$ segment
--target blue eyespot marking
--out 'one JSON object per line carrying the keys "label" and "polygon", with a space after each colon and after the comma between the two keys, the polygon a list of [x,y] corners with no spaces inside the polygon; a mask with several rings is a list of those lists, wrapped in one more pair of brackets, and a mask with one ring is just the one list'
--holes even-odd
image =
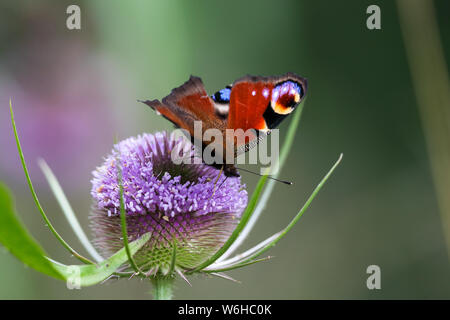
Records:
{"label": "blue eyespot marking", "polygon": [[272,94],[272,102],[275,106],[275,104],[279,104],[285,107],[292,106],[298,103],[303,95],[302,88],[298,83],[291,81],[287,81],[278,85],[273,89]]}
{"label": "blue eyespot marking", "polygon": [[301,96],[303,95],[301,87],[295,82],[291,81],[287,81],[279,85],[275,88],[279,95],[283,95],[287,94],[292,95],[298,94]]}
{"label": "blue eyespot marking", "polygon": [[228,103],[230,100],[231,88],[228,88],[228,87],[216,92],[213,96],[212,94],[212,98],[215,102],[222,103]]}

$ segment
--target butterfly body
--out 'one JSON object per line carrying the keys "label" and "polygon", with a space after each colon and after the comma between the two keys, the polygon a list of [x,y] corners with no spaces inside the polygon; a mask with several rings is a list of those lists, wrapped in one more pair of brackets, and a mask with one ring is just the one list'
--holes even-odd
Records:
{"label": "butterfly body", "polygon": [[[239,176],[234,164],[226,160],[230,158],[234,159],[237,155],[250,149],[252,145],[257,144],[262,136],[269,134],[281,121],[287,117],[304,98],[307,90],[307,80],[293,73],[288,73],[281,76],[268,77],[246,76],[237,80],[231,85],[209,96],[206,91],[200,78],[192,76],[180,87],[173,89],[171,93],[160,101],[159,100],[143,101],[178,127],[187,130],[193,139],[201,142],[204,150],[212,141],[204,139],[204,133],[209,129],[219,130],[223,137],[223,141],[221,153],[222,163],[211,163],[212,167],[223,168],[225,176]],[[202,121],[202,129],[200,133],[193,129],[195,121]],[[234,135],[227,134],[233,129]]]}

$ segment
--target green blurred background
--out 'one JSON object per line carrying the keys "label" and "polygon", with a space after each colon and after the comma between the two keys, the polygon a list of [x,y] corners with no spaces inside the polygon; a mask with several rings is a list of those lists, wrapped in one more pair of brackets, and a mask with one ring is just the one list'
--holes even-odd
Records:
{"label": "green blurred background", "polygon": [[[294,181],[294,186],[277,185],[267,207],[244,246],[249,247],[284,227],[297,212],[314,187],[340,154],[344,152],[344,161],[294,229],[269,253],[276,257],[270,261],[228,273],[243,283],[237,284],[222,279],[197,277],[191,278],[192,288],[181,280],[176,283],[175,297],[184,299],[383,299],[450,298],[450,266],[440,213],[420,114],[405,50],[397,7],[395,1],[240,1],[172,1],[3,1],[0,5],[0,177],[13,191],[21,218],[52,258],[67,263],[77,263],[54,239],[35,208],[16,154],[7,101],[12,98],[19,132],[31,175],[48,216],[67,241],[84,253],[62,214],[35,161],[42,156],[55,171],[87,233],[90,204],[91,172],[111,149],[115,134],[121,139],[144,132],[153,132],[173,127],[136,99],[160,99],[193,74],[202,78],[208,91],[212,93],[246,74],[269,75],[295,72],[309,79],[308,97],[292,151],[280,177]],[[0,299],[149,299],[150,283],[137,280],[121,280],[78,290],[67,290],[65,283],[46,277],[26,267],[0,247]],[[435,1],[436,18],[446,59],[450,59],[450,1]],[[81,6],[82,29],[71,31],[66,28],[66,8],[70,3]],[[382,29],[371,31],[366,28],[366,8],[371,4],[380,5]],[[368,290],[366,268],[373,264],[381,266],[381,290]],[[251,193],[258,178],[245,173],[243,178]],[[283,138],[289,123],[287,119],[279,128]]]}

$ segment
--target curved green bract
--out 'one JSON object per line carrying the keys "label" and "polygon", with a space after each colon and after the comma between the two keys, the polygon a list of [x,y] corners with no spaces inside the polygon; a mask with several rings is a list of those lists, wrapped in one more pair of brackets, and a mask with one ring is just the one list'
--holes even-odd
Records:
{"label": "curved green bract", "polygon": [[28,232],[19,219],[15,212],[15,208],[11,194],[6,185],[0,182],[0,243],[12,253],[16,257],[28,266],[40,272],[52,277],[59,279],[64,279],[63,275],[53,267],[52,263],[45,258],[46,253],[44,251],[32,236]]}
{"label": "curved green bract", "polygon": [[261,243],[262,245],[265,241],[267,243],[261,247],[250,254],[244,256],[239,260],[235,262],[230,265],[224,265],[224,267],[205,271],[205,272],[209,273],[221,271],[226,271],[235,269],[252,264],[258,262],[267,260],[267,258],[264,259],[252,260],[255,259],[272,247],[287,234],[298,221],[310,206],[312,202],[326,182],[340,163],[343,157],[342,153],[336,162],[316,187],[312,193],[298,213],[284,229],[270,237]]}
{"label": "curved green bract", "polygon": [[117,168],[118,182],[120,194],[120,210],[121,226],[124,248],[129,262],[134,271],[139,274],[143,274],[132,257],[134,253],[132,253],[130,248],[129,243],[127,231],[126,216],[124,200],[124,189],[122,181],[122,171],[120,158],[116,159],[117,164]]}
{"label": "curved green bract", "polygon": [[81,226],[66,196],[56,177],[46,162],[42,159],[38,159],[38,163],[55,197],[61,208],[61,209],[75,234],[88,253],[93,257],[96,262],[100,262],[104,260],[103,258],[97,251],[90,242],[87,236]]}
{"label": "curved green bract", "polygon": [[[58,270],[63,275],[66,280],[75,282],[78,280],[75,278],[79,276],[79,283],[81,287],[84,287],[94,285],[108,279],[118,268],[129,260],[125,249],[124,247],[108,259],[94,265],[64,265],[54,261],[50,260],[54,268]],[[140,238],[128,244],[131,256],[133,255],[150,239],[150,234],[147,233]]]}
{"label": "curved green bract", "polygon": [[[114,273],[120,266],[128,261],[128,256],[124,247],[108,259],[98,264],[80,265],[65,265],[47,258],[45,252],[33,237],[29,233],[18,217],[15,210],[13,199],[9,190],[6,185],[0,182],[0,243],[12,253],[18,259],[28,266],[42,273],[57,279],[76,282],[76,277],[79,277],[79,283],[81,287],[93,285],[102,282]],[[130,253],[133,255],[148,241],[150,234],[145,235],[129,244]]]}
{"label": "curved green bract", "polygon": [[10,99],[10,107],[11,121],[18,151],[20,159],[26,178],[28,185],[36,206],[42,217],[50,230],[61,244],[68,250],[71,254],[82,262],[88,264],[93,264],[93,262],[86,258],[81,255],[70,246],[61,236],[56,230],[48,218],[41,205],[33,186],[25,161],[23,153],[19,139],[13,113],[12,103]]}

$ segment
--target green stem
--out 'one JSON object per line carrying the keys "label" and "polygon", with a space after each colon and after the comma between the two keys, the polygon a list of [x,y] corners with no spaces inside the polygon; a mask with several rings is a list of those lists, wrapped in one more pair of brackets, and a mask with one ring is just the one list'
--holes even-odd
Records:
{"label": "green stem", "polygon": [[433,1],[423,1],[397,0],[401,28],[403,35],[413,85],[421,120],[430,161],[432,177],[435,187],[436,196],[442,223],[444,237],[450,258],[450,198],[448,194],[450,187],[450,146],[449,142],[450,136],[450,81],[447,71],[447,64],[445,58],[445,52],[442,46],[440,33]]}
{"label": "green stem", "polygon": [[157,276],[157,277],[151,279],[153,286],[153,292],[154,300],[171,300],[173,296],[173,282],[174,278],[173,277],[169,277]]}

